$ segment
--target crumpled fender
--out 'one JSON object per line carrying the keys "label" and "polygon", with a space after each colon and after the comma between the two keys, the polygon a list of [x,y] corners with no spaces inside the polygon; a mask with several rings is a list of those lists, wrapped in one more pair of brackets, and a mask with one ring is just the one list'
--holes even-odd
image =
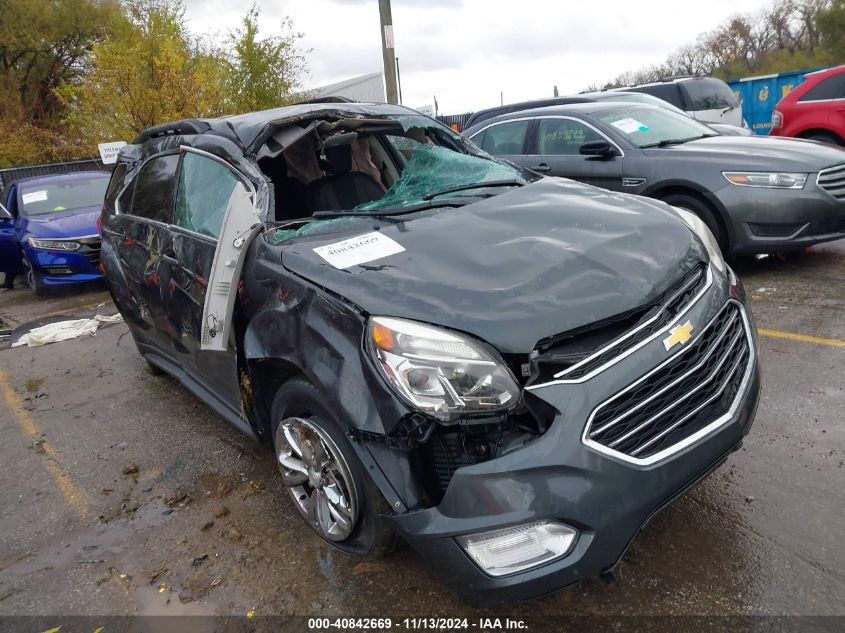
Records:
{"label": "crumpled fender", "polygon": [[260,236],[251,244],[242,278],[241,309],[244,316],[243,354],[251,373],[261,372],[261,360],[282,361],[305,377],[320,390],[329,409],[333,411],[345,430],[362,431],[366,441],[358,433],[351,443],[368,471],[394,511],[404,512],[406,508],[419,506],[420,493],[405,451],[388,447],[382,438],[394,431],[400,420],[411,411],[389,391],[362,346],[367,317],[355,308],[284,269],[281,264],[280,247],[269,245]]}

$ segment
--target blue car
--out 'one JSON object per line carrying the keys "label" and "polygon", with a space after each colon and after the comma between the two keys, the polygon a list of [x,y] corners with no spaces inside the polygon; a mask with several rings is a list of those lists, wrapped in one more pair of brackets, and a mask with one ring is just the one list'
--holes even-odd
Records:
{"label": "blue car", "polygon": [[16,275],[23,275],[32,290],[39,295],[49,287],[86,282],[102,278],[99,266],[100,239],[97,224],[110,174],[102,172],[80,172],[68,174],[40,176],[16,180],[8,186],[3,205],[0,209],[0,271],[5,273],[6,287],[10,287]]}

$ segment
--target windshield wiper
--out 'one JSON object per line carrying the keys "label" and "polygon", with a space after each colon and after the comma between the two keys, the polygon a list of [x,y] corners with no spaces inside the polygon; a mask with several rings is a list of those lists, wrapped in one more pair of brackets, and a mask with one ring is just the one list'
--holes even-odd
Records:
{"label": "windshield wiper", "polygon": [[648,144],[641,146],[641,149],[656,147],[660,148],[674,145],[683,144],[691,141],[713,136],[717,134],[703,134],[697,136],[679,139],[665,139],[655,143]]}
{"label": "windshield wiper", "polygon": [[478,201],[477,197],[465,196],[467,197],[445,199],[443,200],[432,200],[402,207],[378,209],[367,211],[344,210],[332,211],[317,211],[312,214],[312,218],[317,219],[327,219],[343,217],[372,217],[402,215],[433,208],[444,207],[456,207],[463,206]]}
{"label": "windshield wiper", "polygon": [[437,196],[457,192],[479,188],[510,186],[521,186],[526,183],[522,180],[511,179],[507,180],[498,180],[460,185],[430,192],[423,196],[423,200],[430,200]]}

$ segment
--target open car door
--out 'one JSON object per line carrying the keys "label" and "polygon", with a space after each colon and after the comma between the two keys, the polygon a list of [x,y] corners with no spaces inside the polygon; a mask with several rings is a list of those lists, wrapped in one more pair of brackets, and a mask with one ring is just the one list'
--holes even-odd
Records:
{"label": "open car door", "polygon": [[231,324],[239,282],[247,249],[252,240],[258,233],[262,226],[258,210],[244,185],[239,182],[235,187],[230,198],[216,248],[204,304],[202,320],[201,345],[202,350],[226,352],[232,331]]}
{"label": "open car door", "polygon": [[0,273],[15,274],[19,274],[23,273],[19,248],[16,235],[14,218],[10,212],[0,203]]}

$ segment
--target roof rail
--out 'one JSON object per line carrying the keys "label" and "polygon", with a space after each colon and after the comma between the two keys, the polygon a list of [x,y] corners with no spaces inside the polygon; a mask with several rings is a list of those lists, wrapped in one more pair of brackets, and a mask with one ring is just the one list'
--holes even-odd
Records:
{"label": "roof rail", "polygon": [[673,75],[661,78],[659,82],[666,82],[673,81],[678,79],[699,78],[705,78],[705,75],[699,75],[683,74],[681,75]]}
{"label": "roof rail", "polygon": [[149,128],[142,132],[133,142],[133,144],[142,144],[151,139],[166,136],[201,134],[209,130],[211,126],[207,122],[196,119],[184,119],[163,124]]}
{"label": "roof rail", "polygon": [[298,102],[294,105],[316,104],[335,103],[354,103],[353,100],[346,97],[330,95],[332,96],[317,97]]}

